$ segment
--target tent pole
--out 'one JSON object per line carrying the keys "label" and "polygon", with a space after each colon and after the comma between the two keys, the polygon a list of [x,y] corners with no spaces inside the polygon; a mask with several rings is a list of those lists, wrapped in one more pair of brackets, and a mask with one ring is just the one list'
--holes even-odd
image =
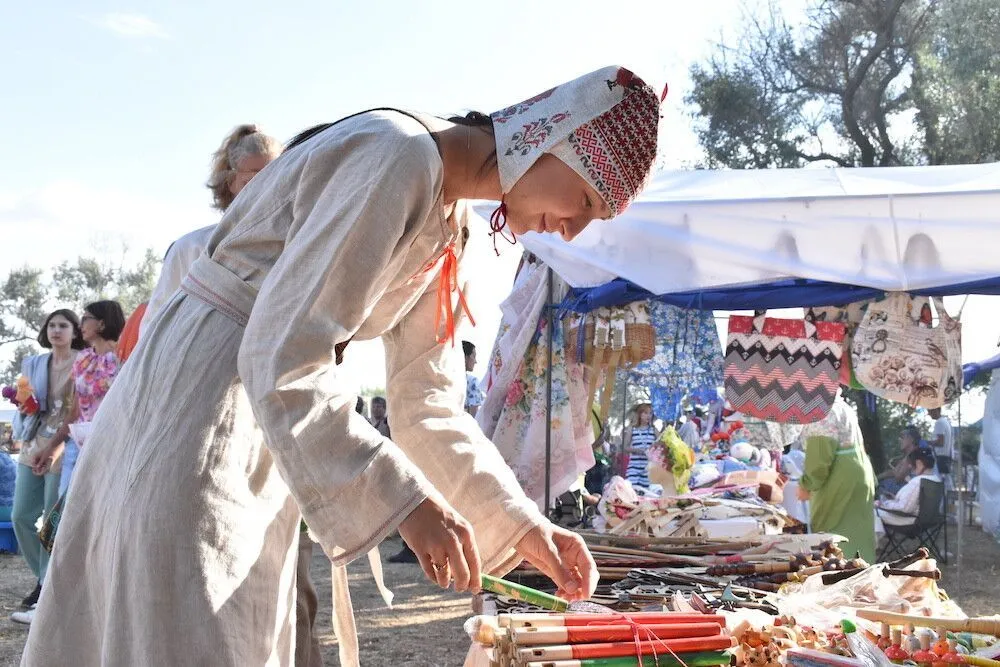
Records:
{"label": "tent pole", "polygon": [[[952,476],[953,484],[957,490],[956,522],[957,526],[957,547],[955,551],[957,560],[956,566],[958,579],[958,596],[961,600],[963,593],[963,529],[965,508],[964,507],[964,495],[965,473],[963,463],[961,440],[962,436],[962,392],[960,391],[958,398],[958,428],[953,440],[957,445],[957,459],[953,468],[957,468],[959,475],[957,480],[954,469]],[[947,522],[947,511],[945,518]]]}
{"label": "tent pole", "polygon": [[[623,385],[622,399],[622,455],[617,458],[619,462],[625,460],[624,443],[624,434],[626,426],[627,412],[628,382],[627,377]],[[627,479],[627,466],[619,472],[621,477]]]}
{"label": "tent pole", "polygon": [[544,494],[545,510],[545,516],[548,517],[551,509],[550,491],[552,431],[551,421],[552,413],[552,389],[554,318],[554,306],[553,302],[554,296],[553,271],[551,267],[547,267],[547,287],[548,293],[546,306],[547,314],[547,334],[548,352],[546,378],[546,426],[545,449],[545,490]]}

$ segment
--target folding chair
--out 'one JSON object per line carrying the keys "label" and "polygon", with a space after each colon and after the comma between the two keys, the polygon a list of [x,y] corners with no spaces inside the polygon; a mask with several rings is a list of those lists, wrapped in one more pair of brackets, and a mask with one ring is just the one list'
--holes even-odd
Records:
{"label": "folding chair", "polygon": [[[906,556],[914,551],[916,547],[925,546],[930,550],[933,557],[943,564],[947,564],[947,522],[944,508],[945,486],[944,482],[927,479],[921,479],[918,513],[914,515],[880,508],[876,510],[883,516],[889,514],[897,516],[915,518],[914,523],[906,525],[894,525],[883,521],[886,539],[877,557],[878,562],[885,562]],[[943,536],[943,549],[937,546],[938,536]],[[916,546],[908,546],[910,542],[916,542]]]}

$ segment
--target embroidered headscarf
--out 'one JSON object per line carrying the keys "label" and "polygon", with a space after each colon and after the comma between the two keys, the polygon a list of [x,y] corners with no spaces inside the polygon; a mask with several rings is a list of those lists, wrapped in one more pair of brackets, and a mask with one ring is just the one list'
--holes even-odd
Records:
{"label": "embroidered headscarf", "polygon": [[649,85],[625,68],[612,66],[595,71],[492,114],[502,192],[506,194],[542,154],[551,153],[569,166],[595,188],[615,216],[621,213],[636,197],[648,181],[656,154],[660,99]]}

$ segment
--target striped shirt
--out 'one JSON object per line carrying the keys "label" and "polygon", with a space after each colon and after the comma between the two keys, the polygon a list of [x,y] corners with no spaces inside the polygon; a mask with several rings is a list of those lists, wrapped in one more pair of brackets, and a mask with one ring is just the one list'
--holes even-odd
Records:
{"label": "striped shirt", "polygon": [[627,472],[628,481],[635,486],[647,488],[650,484],[648,474],[648,459],[647,450],[656,438],[656,432],[653,426],[647,427],[633,427],[631,438],[631,451]]}

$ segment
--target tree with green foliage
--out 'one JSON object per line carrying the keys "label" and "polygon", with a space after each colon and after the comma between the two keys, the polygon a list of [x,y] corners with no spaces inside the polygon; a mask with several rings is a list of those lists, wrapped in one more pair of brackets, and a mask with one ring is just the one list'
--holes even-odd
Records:
{"label": "tree with green foliage", "polygon": [[747,17],[735,47],[720,44],[709,59],[690,68],[693,87],[687,97],[708,167],[749,168],[800,167],[815,161],[844,167],[913,164],[954,164],[1000,161],[1000,2],[984,0],[813,0],[805,11],[806,23],[796,26],[789,24],[773,2],[766,11]]}
{"label": "tree with green foliage", "polygon": [[48,291],[43,279],[43,271],[36,269],[26,267],[11,271],[3,285],[3,290],[0,296],[0,346],[28,341],[34,337],[46,314],[45,308],[48,298]]}
{"label": "tree with green foliage", "polygon": [[80,256],[74,263],[63,262],[52,270],[50,279],[46,279],[46,271],[32,267],[24,267],[12,270],[8,275],[0,295],[0,347],[9,358],[9,362],[0,374],[0,383],[9,383],[17,378],[23,358],[39,351],[35,341],[47,314],[57,308],[69,308],[79,313],[87,303],[105,299],[118,301],[127,315],[150,296],[158,275],[160,260],[151,249],[147,249],[141,259],[129,264],[123,257],[117,261]]}
{"label": "tree with green foliage", "polygon": [[929,164],[978,163],[1000,161],[1000,33],[1000,4],[994,0],[947,0],[937,8],[928,38],[921,45],[914,60],[912,95],[917,112],[916,122],[923,134],[923,152]]}
{"label": "tree with green foliage", "polygon": [[[987,0],[812,0],[805,11],[806,22],[791,26],[773,1],[765,11],[747,16],[736,47],[719,45],[715,55],[691,68],[693,87],[687,98],[708,168],[794,168],[816,163],[845,167],[873,167],[913,164],[949,164],[1000,159],[1000,2]],[[873,412],[859,396],[854,397],[866,446],[877,469],[887,462],[886,443],[895,443],[894,432],[909,418],[902,407],[881,400]]]}
{"label": "tree with green foliage", "polygon": [[743,33],[733,46],[718,45],[715,55],[691,68],[693,88],[685,100],[691,106],[708,167],[749,168],[797,167],[817,161],[842,166],[884,166],[911,163],[915,157],[912,136],[893,130],[914,107],[909,82],[917,53],[927,41],[936,1],[928,0],[823,0],[813,2],[806,11],[807,24],[793,28],[773,3],[764,15],[747,17]]}

